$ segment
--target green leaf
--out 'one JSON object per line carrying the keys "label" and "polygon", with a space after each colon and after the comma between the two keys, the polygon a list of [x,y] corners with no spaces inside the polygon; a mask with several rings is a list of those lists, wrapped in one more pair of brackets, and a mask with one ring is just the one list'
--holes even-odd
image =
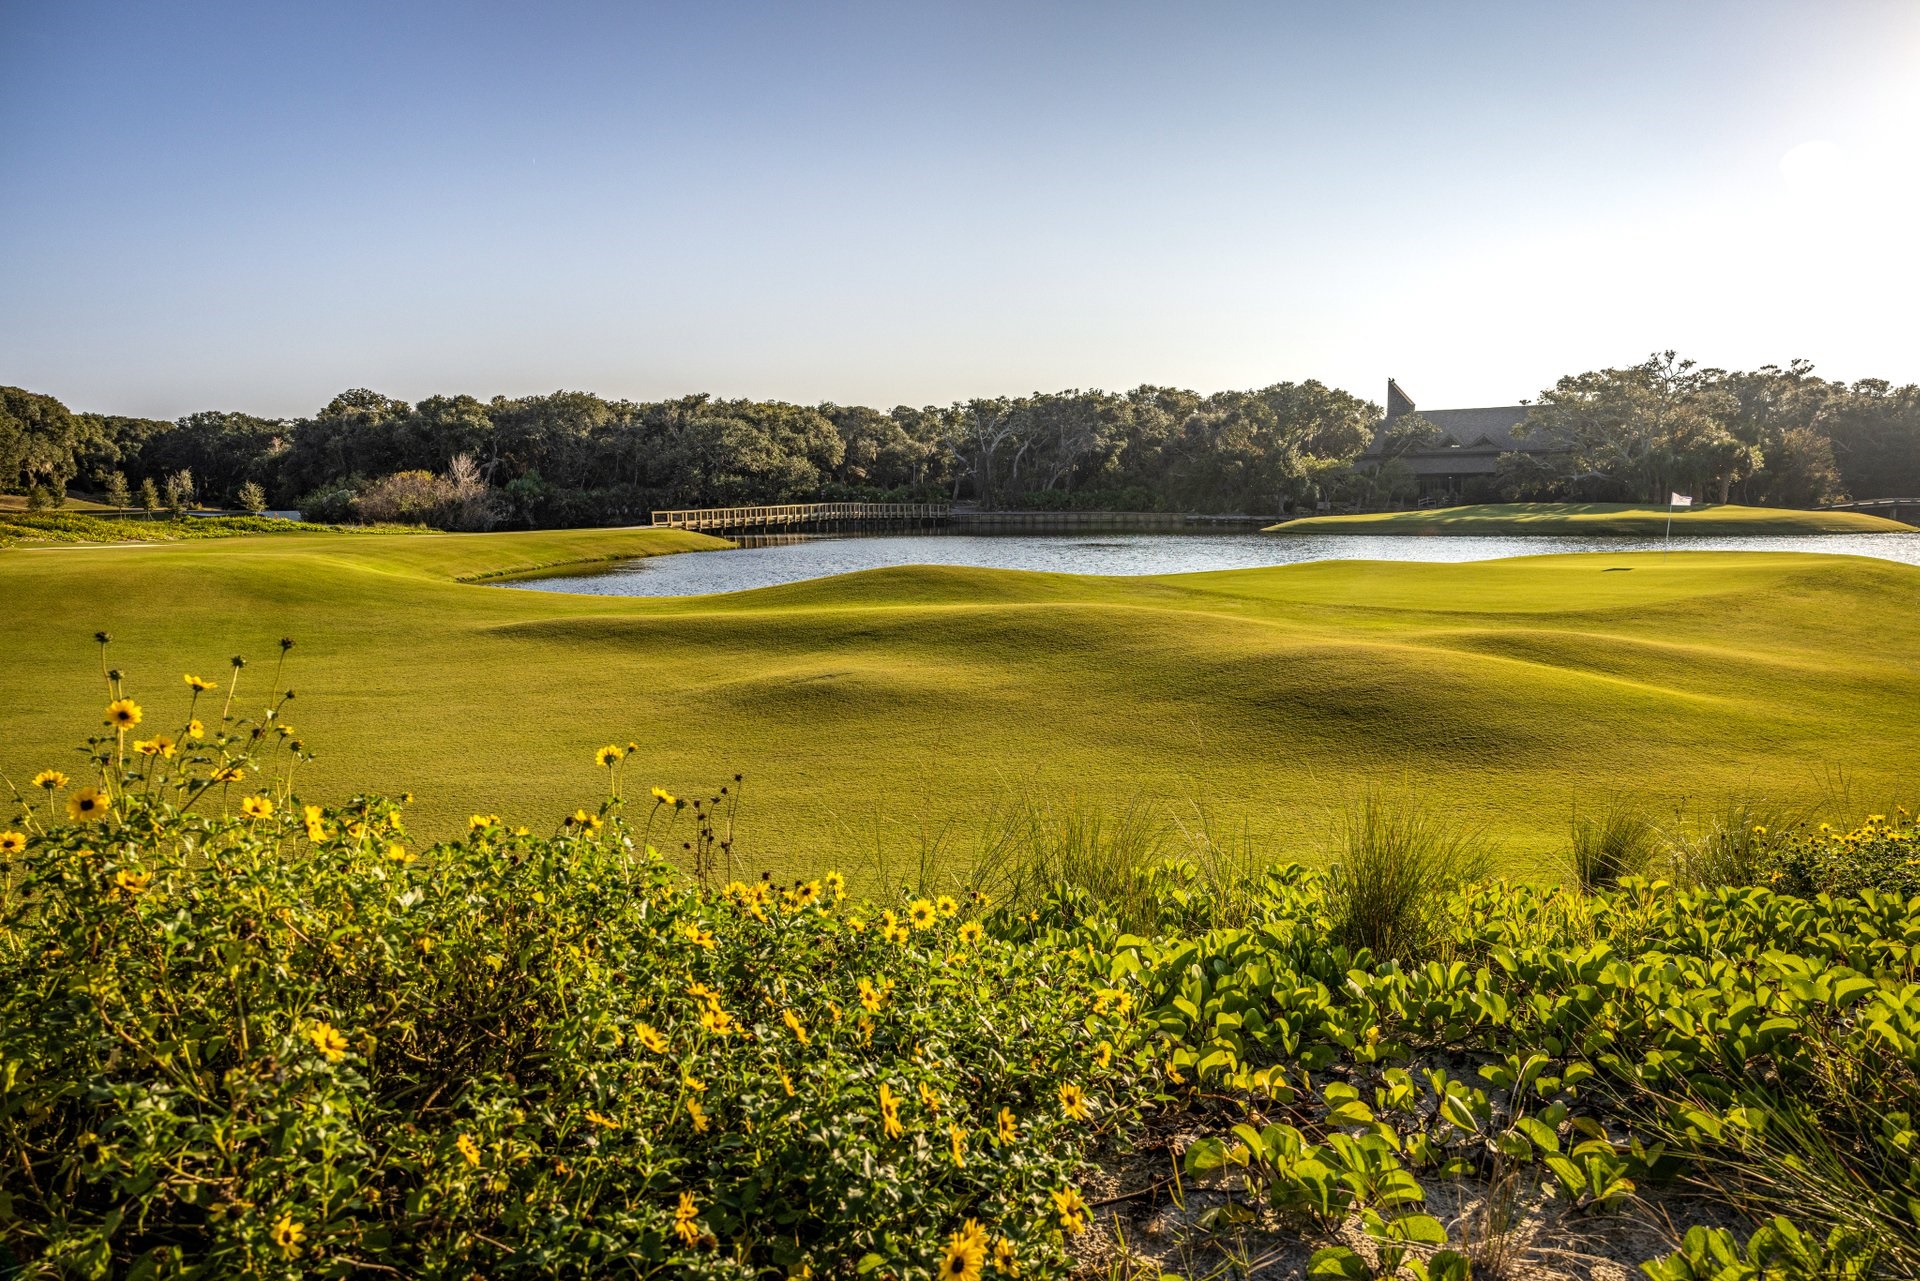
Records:
{"label": "green leaf", "polygon": [[1351,1249],[1343,1246],[1317,1249],[1309,1260],[1308,1273],[1310,1277],[1342,1278],[1346,1281],[1371,1281],[1371,1270],[1362,1258]]}
{"label": "green leaf", "polygon": [[1448,1237],[1444,1227],[1438,1218],[1425,1214],[1410,1214],[1391,1220],[1388,1225],[1389,1239],[1413,1244],[1432,1245],[1446,1245]]}
{"label": "green leaf", "polygon": [[1227,1146],[1218,1138],[1206,1137],[1197,1140],[1188,1147],[1184,1155],[1184,1167],[1188,1174],[1205,1173],[1225,1166],[1228,1162]]}

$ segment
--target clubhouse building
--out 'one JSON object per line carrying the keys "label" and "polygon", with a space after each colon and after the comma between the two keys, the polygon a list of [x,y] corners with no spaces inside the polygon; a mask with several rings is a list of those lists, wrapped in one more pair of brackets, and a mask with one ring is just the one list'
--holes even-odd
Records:
{"label": "clubhouse building", "polygon": [[1434,444],[1409,450],[1399,455],[1417,477],[1421,499],[1474,498],[1484,500],[1491,495],[1481,492],[1493,481],[1499,456],[1510,452],[1563,457],[1568,451],[1563,444],[1536,434],[1528,439],[1517,439],[1512,432],[1528,417],[1528,405],[1417,411],[1415,403],[1391,377],[1388,382],[1385,418],[1377,435],[1354,465],[1362,468],[1381,465],[1389,456],[1386,449],[1388,433],[1400,418],[1415,414],[1438,429],[1440,437]]}

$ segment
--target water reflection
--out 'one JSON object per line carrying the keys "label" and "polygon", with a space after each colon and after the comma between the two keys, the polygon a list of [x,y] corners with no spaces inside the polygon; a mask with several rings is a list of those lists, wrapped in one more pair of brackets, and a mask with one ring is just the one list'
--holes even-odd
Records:
{"label": "water reflection", "polygon": [[[680,596],[739,591],[883,567],[923,564],[1125,576],[1262,567],[1328,559],[1459,562],[1558,552],[1660,551],[1660,539],[1532,536],[1444,536],[1264,535],[1256,533],[1163,533],[1117,534],[1103,532],[1097,537],[1069,534],[911,534],[864,537],[776,536],[733,550],[664,556],[616,563],[590,572],[568,571],[501,584],[525,589],[622,596]],[[1861,555],[1920,565],[1920,533],[1783,537],[1673,538],[1673,550],[1742,550],[1813,552]]]}

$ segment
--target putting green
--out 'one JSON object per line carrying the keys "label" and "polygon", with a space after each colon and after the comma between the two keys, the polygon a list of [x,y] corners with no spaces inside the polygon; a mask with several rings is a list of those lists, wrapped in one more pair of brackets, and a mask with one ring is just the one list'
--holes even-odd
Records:
{"label": "putting green", "polygon": [[457,580],[579,560],[721,546],[692,533],[602,530],[483,535],[260,536],[166,545],[0,549],[0,765],[17,781],[50,764],[75,772],[72,747],[97,726],[103,701],[93,631],[114,632],[113,657],[157,726],[185,715],[184,672],[227,680],[226,656],[244,653],[243,702],[265,693],[280,636],[297,639],[284,681],[300,691],[288,718],[320,755],[302,790],[336,800],[360,789],[416,792],[416,826],[443,834],[479,809],[542,825],[603,792],[591,751],[602,742],[641,742],[627,787],[696,792],[747,773],[740,847],[757,867],[854,866],[878,843],[904,862],[925,831],[973,836],[984,808],[1017,792],[1117,806],[1144,799],[1276,855],[1317,856],[1334,812],[1367,785],[1404,788],[1494,829],[1517,873],[1560,842],[1569,804],[1627,791],[1661,807],[1746,794],[1815,798],[1843,779],[1853,808],[1892,800],[1912,779],[1920,698],[1920,569],[1855,557],[1734,553],[1563,555],[1455,565],[1346,561],[1162,578],[1103,578],[933,567],[882,570],[728,596],[657,600],[530,592]]}
{"label": "putting green", "polygon": [[[1422,510],[1299,518],[1266,528],[1269,533],[1524,535],[1600,535],[1659,538],[1668,530],[1669,512],[1665,507],[1624,504],[1521,503],[1517,504],[1485,504]],[[1859,512],[1794,510],[1725,504],[1674,510],[1671,514],[1672,533],[1682,536],[1830,534],[1913,532],[1913,527],[1882,517]]]}

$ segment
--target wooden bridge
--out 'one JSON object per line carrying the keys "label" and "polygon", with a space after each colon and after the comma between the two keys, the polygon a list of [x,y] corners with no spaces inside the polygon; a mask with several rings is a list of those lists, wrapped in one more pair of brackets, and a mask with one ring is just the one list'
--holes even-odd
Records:
{"label": "wooden bridge", "polygon": [[952,508],[944,503],[808,503],[653,511],[651,525],[714,533],[823,533],[921,529],[943,526],[950,518]]}
{"label": "wooden bridge", "polygon": [[1882,516],[1908,524],[1920,526],[1920,498],[1890,498],[1865,500],[1830,506],[1822,510],[1853,511]]}

